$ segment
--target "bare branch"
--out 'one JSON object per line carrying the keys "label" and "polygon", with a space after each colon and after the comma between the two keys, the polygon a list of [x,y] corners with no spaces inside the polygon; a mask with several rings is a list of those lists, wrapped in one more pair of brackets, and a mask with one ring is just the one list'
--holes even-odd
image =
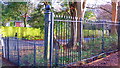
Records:
{"label": "bare branch", "polygon": [[111,14],[113,13],[108,10],[102,7],[94,7],[96,8],[91,7],[87,7],[85,8],[94,9],[101,9],[109,13],[110,14]]}
{"label": "bare branch", "polygon": [[108,10],[102,7],[98,7],[101,9],[111,14],[113,13]]}

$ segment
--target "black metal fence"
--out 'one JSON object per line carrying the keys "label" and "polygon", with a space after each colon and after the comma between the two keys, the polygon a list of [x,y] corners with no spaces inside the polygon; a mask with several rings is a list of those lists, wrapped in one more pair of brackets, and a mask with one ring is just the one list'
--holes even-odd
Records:
{"label": "black metal fence", "polygon": [[[74,18],[67,16],[59,16],[55,15],[54,26],[54,40],[57,40],[55,41],[58,45],[57,44],[58,48],[59,49],[54,49],[54,56],[53,58],[57,59],[56,60],[59,66],[59,64],[60,64],[64,65],[72,63],[79,61],[81,61],[88,58],[99,55],[103,53],[108,53],[106,52],[114,51],[118,50],[118,39],[117,26],[120,24],[112,24],[111,22],[107,21],[98,21],[84,20],[78,21],[77,17],[76,20],[71,20]],[[111,31],[109,30],[111,30],[114,25],[116,27],[114,28],[116,33],[111,33]],[[77,32],[80,31],[81,31],[82,36],[77,36]],[[80,28],[76,27],[78,26],[82,26],[81,25],[83,26]],[[78,37],[80,37],[78,41],[76,38]],[[80,22],[80,25],[77,24]],[[80,43],[80,39],[82,40]],[[57,54],[57,58],[55,58],[56,57]],[[78,35],[80,35],[79,33]]]}
{"label": "black metal fence", "polygon": [[[45,11],[45,36],[44,41],[36,41],[34,40],[30,41],[17,38],[3,38],[5,44],[3,48],[3,57],[7,59],[12,62],[16,63],[17,65],[24,66],[64,66],[68,64],[83,60],[97,55],[111,51],[118,50],[118,37],[117,28],[118,24],[113,24],[107,21],[98,21],[84,20],[80,19],[80,20],[76,17],[65,16],[55,15],[51,12],[50,11],[48,6],[46,13]],[[116,33],[111,33],[111,28],[112,30],[113,26],[115,26]]]}
{"label": "black metal fence", "polygon": [[3,51],[3,57],[7,59],[17,65],[22,66],[40,66],[38,65],[43,66],[45,65],[43,64],[44,62],[43,58],[44,54],[44,41],[40,41],[30,40],[21,39],[13,37],[5,37],[4,39],[3,37],[4,42]]}

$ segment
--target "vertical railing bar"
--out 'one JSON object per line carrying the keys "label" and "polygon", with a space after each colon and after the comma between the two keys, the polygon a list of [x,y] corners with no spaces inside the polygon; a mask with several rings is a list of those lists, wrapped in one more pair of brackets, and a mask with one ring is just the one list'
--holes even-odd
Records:
{"label": "vertical railing bar", "polygon": [[[54,51],[55,55],[54,53],[55,57],[55,66],[58,66],[59,58],[58,60],[59,56],[58,52],[59,54],[58,50],[59,44],[56,42],[54,42],[55,46],[55,53]],[[55,24],[56,32],[56,40],[58,39],[57,36],[58,34],[57,29],[58,31],[57,26],[59,24]],[[54,37],[54,39],[55,39],[55,38]],[[56,45],[56,43],[57,43],[57,44]]]}
{"label": "vertical railing bar", "polygon": [[[87,31],[88,31],[88,35],[87,33],[86,38],[91,38],[90,37],[90,31],[89,33],[90,29],[90,24],[86,24],[86,23],[84,24],[88,26]],[[88,39],[87,42],[88,45],[90,41],[90,39]],[[88,54],[87,52],[87,56],[90,56],[89,52]],[[85,22],[87,22],[86,20]],[[85,57],[86,57],[86,56],[85,55]]]}
{"label": "vertical railing bar", "polygon": [[118,50],[120,51],[119,47],[120,49],[120,20],[118,24],[118,30],[117,28],[118,32],[118,42],[117,40],[118,44]]}
{"label": "vertical railing bar", "polygon": [[6,50],[5,38],[2,37],[3,42],[2,40],[3,46],[3,54],[4,52],[3,56],[5,59],[6,52],[5,54]]}
{"label": "vertical railing bar", "polygon": [[[58,29],[59,33],[58,31],[58,39],[59,41],[58,42],[62,41],[60,39],[60,30],[61,32],[60,27],[61,29],[60,25],[61,23],[62,22],[58,21],[59,28]],[[61,65],[63,60],[62,59],[62,54],[61,56],[62,52],[62,49],[60,45],[62,44],[59,44],[60,49],[60,53],[61,63]]]}
{"label": "vertical railing bar", "polygon": [[[102,24],[102,53],[104,53],[104,24]],[[103,22],[102,21],[102,23],[103,23]]]}
{"label": "vertical railing bar", "polygon": [[[69,42],[69,35],[70,33],[69,32],[72,32],[68,29],[70,28],[69,25],[70,22],[66,22],[68,23],[68,28],[67,26],[69,33],[68,31],[68,38],[67,42]],[[69,58],[70,53],[69,55],[69,50],[68,48],[68,53],[69,63],[70,61],[70,56]],[[68,21],[70,19],[68,16]]]}
{"label": "vertical railing bar", "polygon": [[[66,30],[65,35],[65,42],[67,45],[67,38],[68,40],[67,35],[67,22],[64,23],[66,24],[65,27]],[[66,61],[70,60],[68,58],[68,49],[66,49],[66,55],[68,60]],[[67,19],[66,15],[65,18],[66,19]],[[68,63],[68,62],[67,61],[67,63]]]}
{"label": "vertical railing bar", "polygon": [[[67,45],[68,37],[68,29],[67,31],[68,22],[66,22],[66,43]],[[69,62],[69,60],[68,55],[69,57],[68,53],[68,49],[66,50],[67,54],[66,54]],[[69,19],[66,17],[65,15],[65,19]],[[67,63],[69,63],[68,61]]]}
{"label": "vertical railing bar", "polygon": [[94,28],[95,24],[93,24],[92,28],[93,26],[93,42],[94,46],[92,47],[93,49],[93,55],[92,56],[96,55],[95,54],[95,49],[94,51],[95,43],[95,26]]}
{"label": "vertical railing bar", "polygon": [[[60,35],[61,39],[60,37],[61,44],[63,44],[62,39],[62,26],[63,22],[61,20],[60,25]],[[63,52],[64,48],[62,46],[62,63],[64,66],[64,56]]]}
{"label": "vertical railing bar", "polygon": [[[73,62],[73,50],[72,52],[73,48],[72,46],[71,50],[71,54],[72,56],[71,57],[72,61],[70,62]],[[74,22],[72,22],[73,27],[72,25],[73,29],[76,28],[74,26]],[[74,17],[71,16],[72,20],[74,20]],[[74,41],[71,42],[73,42],[73,47],[74,45]],[[74,40],[74,36],[73,39]],[[74,31],[73,32],[74,34]]]}
{"label": "vertical railing bar", "polygon": [[4,47],[5,47],[4,43],[4,39],[1,35],[1,39],[2,51],[2,57],[6,58],[4,56]]}
{"label": "vertical railing bar", "polygon": [[20,58],[19,53],[19,40],[20,39],[16,38],[17,42],[17,46],[18,56],[18,67],[20,64],[20,59],[19,56]]}
{"label": "vertical railing bar", "polygon": [[7,54],[7,38],[5,36],[5,58],[8,59],[6,58]]}
{"label": "vertical railing bar", "polygon": [[7,38],[6,36],[6,59],[9,59],[7,58],[8,56],[8,46],[7,43],[8,45]]}
{"label": "vertical railing bar", "polygon": [[36,41],[34,41],[34,66],[36,66],[36,44],[35,46]]}
{"label": "vertical railing bar", "polygon": [[8,59],[9,61],[9,37],[7,37],[7,49]]}
{"label": "vertical railing bar", "polygon": [[[71,47],[70,51],[70,55],[72,55],[72,50],[71,52],[72,48]],[[72,19],[73,21],[73,17],[71,16],[69,16],[71,21]],[[72,32],[71,30],[71,35],[70,35],[73,40],[72,35]],[[72,56],[70,56],[71,61],[72,63]],[[71,28],[73,23],[74,22],[71,22]],[[75,41],[71,41],[73,42]]]}
{"label": "vertical railing bar", "polygon": [[49,60],[50,62],[50,66],[52,66],[52,62],[53,52],[53,39],[54,27],[54,18],[53,13],[51,13],[51,17],[50,30],[50,56]]}
{"label": "vertical railing bar", "polygon": [[[29,49],[29,41],[24,43],[27,45],[27,49],[25,49],[25,55]],[[29,62],[30,57],[28,55],[26,56],[27,58],[27,62]],[[27,66],[29,66],[28,63]],[[27,40],[27,39],[26,38],[26,40]]]}
{"label": "vertical railing bar", "polygon": [[[12,46],[14,46],[16,48],[14,50],[11,46],[11,50],[13,50],[13,55],[12,55],[13,57],[11,58],[15,58],[16,54],[15,56],[15,52],[17,52],[17,47],[18,47],[16,38],[12,38],[10,41],[15,43],[15,46],[12,44],[11,42]],[[12,54],[12,52],[10,53]],[[18,56],[18,55],[17,54],[17,56]]]}
{"label": "vertical railing bar", "polygon": [[[64,39],[64,34],[65,36],[64,32],[65,32],[64,26],[65,22],[61,22],[62,26],[61,24],[61,40],[62,44],[64,44],[64,40],[63,42]],[[61,52],[63,53],[63,57],[65,57],[64,54],[64,52]],[[65,59],[63,62],[63,66],[64,64]],[[63,18],[62,15],[61,18]],[[64,49],[62,50],[64,51]]]}

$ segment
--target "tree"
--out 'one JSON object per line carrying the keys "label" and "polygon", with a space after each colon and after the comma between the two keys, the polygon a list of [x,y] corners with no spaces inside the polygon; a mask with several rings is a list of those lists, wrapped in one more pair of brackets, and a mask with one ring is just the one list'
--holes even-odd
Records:
{"label": "tree", "polygon": [[92,12],[94,11],[89,10],[85,12],[84,18],[87,19],[92,19],[90,18],[96,17],[94,13]]}
{"label": "tree", "polygon": [[[1,23],[2,17],[2,8],[0,8],[0,26],[2,26],[2,21]],[[2,7],[2,2],[0,2],[0,7]]]}
{"label": "tree", "polygon": [[111,3],[112,5],[112,21],[117,22],[117,2],[113,2]]}
{"label": "tree", "polygon": [[[75,17],[79,18],[76,20],[81,21],[79,20],[84,18],[84,17],[86,5],[86,1],[88,0],[84,0],[82,1],[80,0],[80,2],[76,2],[75,0],[73,2],[69,2],[68,4],[69,6],[69,10],[67,9],[63,11],[67,11],[66,12],[70,10],[70,12],[68,13],[71,17],[72,16],[73,19],[71,20],[75,20]],[[69,47],[70,47],[70,48],[74,46],[75,45],[77,45],[77,41],[78,42],[82,43],[82,24],[81,23],[83,22],[77,22],[77,26],[76,23],[72,22],[71,25],[71,40],[68,42],[69,43],[65,45]],[[75,31],[76,30],[78,31]]]}
{"label": "tree", "polygon": [[119,23],[120,21],[120,0],[118,3],[118,15],[117,13],[118,17],[117,18],[119,19],[117,19]]}
{"label": "tree", "polygon": [[[86,5],[86,1],[88,0],[84,0],[80,2],[71,2],[69,3],[70,9],[70,14],[73,18],[74,21],[76,16],[77,17],[79,18],[77,20],[79,21],[84,18],[85,11]],[[71,28],[72,33],[71,31],[72,43],[71,40],[68,44],[70,43],[74,45],[71,46],[77,45],[77,41],[78,42],[82,43],[82,28],[83,30],[82,25],[81,23],[83,22],[77,22],[77,25],[74,25],[76,24],[72,22],[71,25],[72,25]],[[76,32],[74,28],[75,26],[77,30]],[[77,26],[78,27],[76,27],[76,26]]]}
{"label": "tree", "polygon": [[111,33],[109,34],[113,35],[117,33],[116,26],[114,25],[117,21],[117,3],[119,2],[115,1],[112,0],[112,4],[111,2],[112,6],[112,17],[113,25],[111,27]]}
{"label": "tree", "polygon": [[[11,14],[13,13],[11,12],[9,7],[8,9],[7,6],[8,5],[1,3],[2,8],[1,12],[2,16],[1,14],[1,20],[0,21],[2,22],[2,26],[6,26],[5,25],[8,21],[12,20]],[[9,13],[8,14],[8,12],[9,12]]]}
{"label": "tree", "polygon": [[24,15],[23,22],[24,20],[24,27],[26,27],[26,22],[27,24],[26,20],[27,22],[27,15],[29,12],[30,7],[29,9],[30,4],[27,2],[7,2],[7,5],[3,6],[3,10],[2,14],[3,22],[5,21],[16,20],[21,20],[23,19],[19,16]]}
{"label": "tree", "polygon": [[43,29],[44,27],[43,22],[44,24],[44,16],[42,12],[42,9],[44,5],[43,5],[39,3],[37,7],[37,9],[36,7],[34,11],[31,15],[30,21],[29,19],[28,21],[29,23],[32,27],[39,28]]}

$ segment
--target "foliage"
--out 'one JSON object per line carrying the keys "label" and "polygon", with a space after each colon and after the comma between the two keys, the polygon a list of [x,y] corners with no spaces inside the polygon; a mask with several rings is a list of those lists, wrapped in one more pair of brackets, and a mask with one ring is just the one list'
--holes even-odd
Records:
{"label": "foliage", "polygon": [[11,20],[22,20],[22,16],[21,18],[20,16],[26,13],[28,13],[29,9],[29,6],[27,2],[7,2],[7,5],[3,4],[2,9],[3,7],[2,14],[2,22],[6,23]]}
{"label": "foliage", "polygon": [[39,28],[44,29],[44,16],[42,12],[42,9],[44,5],[39,4],[37,7],[36,9],[35,7],[33,14],[32,12],[30,20],[28,20],[29,24],[33,27],[35,28]]}
{"label": "foliage", "polygon": [[92,11],[86,11],[85,14],[84,18],[88,19],[92,19],[90,18],[95,17],[95,15]]}
{"label": "foliage", "polygon": [[[105,53],[106,52],[110,51],[115,50],[117,49],[117,45],[118,41],[117,43],[118,38],[117,40],[117,35],[112,36],[104,37],[105,38],[101,37],[92,39],[92,37],[89,41],[85,41],[83,45],[84,45],[83,48],[83,55],[84,57],[82,58],[88,58],[88,56],[92,56],[91,57],[98,54],[102,52],[102,45],[104,48]],[[85,55],[85,53],[86,53],[86,54]]]}

